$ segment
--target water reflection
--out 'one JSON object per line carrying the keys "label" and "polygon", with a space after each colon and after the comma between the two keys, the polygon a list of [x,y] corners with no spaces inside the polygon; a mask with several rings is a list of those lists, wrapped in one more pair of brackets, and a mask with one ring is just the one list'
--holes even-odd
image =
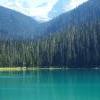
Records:
{"label": "water reflection", "polygon": [[0,72],[0,96],[1,100],[100,100],[100,95],[99,97],[100,89],[100,70],[63,70],[53,71],[43,70],[45,71],[41,71],[17,72]]}

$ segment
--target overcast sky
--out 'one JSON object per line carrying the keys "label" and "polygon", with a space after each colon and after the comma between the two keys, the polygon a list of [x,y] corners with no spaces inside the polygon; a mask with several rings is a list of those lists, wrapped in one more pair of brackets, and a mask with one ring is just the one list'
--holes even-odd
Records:
{"label": "overcast sky", "polygon": [[56,16],[57,16],[62,13],[73,9],[83,3],[89,0],[0,0],[0,5],[5,7],[10,8],[14,10],[18,11],[26,15],[31,16],[38,20],[47,21],[51,19]]}

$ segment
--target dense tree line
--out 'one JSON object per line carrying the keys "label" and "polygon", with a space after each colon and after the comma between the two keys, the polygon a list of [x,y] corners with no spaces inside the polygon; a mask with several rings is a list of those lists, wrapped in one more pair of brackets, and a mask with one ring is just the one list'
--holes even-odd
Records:
{"label": "dense tree line", "polygon": [[0,41],[0,66],[4,66],[5,67],[10,66],[14,66],[16,67],[21,66],[31,67],[35,67],[40,66],[38,67],[56,66],[62,66],[78,67],[83,66],[90,67],[100,65],[100,32],[100,23],[98,22],[94,23],[81,24],[80,28],[79,26],[72,25],[74,26],[69,26],[67,30],[64,32],[53,34],[49,34],[49,36],[45,38],[34,40],[3,40]]}
{"label": "dense tree line", "polygon": [[[3,67],[10,67],[12,66],[17,67],[21,66],[22,67],[44,67],[53,66],[68,67],[66,66],[73,67],[92,67],[99,66],[100,64],[100,5],[100,1],[98,0],[90,0],[86,3],[85,3],[77,8],[54,19],[49,22],[37,25],[36,22],[32,22],[31,23],[32,19],[28,20],[26,16],[23,19],[23,15],[17,16],[19,20],[18,23],[15,18],[15,16],[13,22],[11,20],[11,23],[7,24],[8,19],[5,20],[4,16],[1,16],[0,18],[4,18],[0,20],[1,21],[0,30],[0,66]],[[9,19],[13,19],[13,17],[10,16],[11,15],[10,13]],[[33,25],[34,27],[34,31],[32,31],[33,29]],[[16,16],[16,13],[13,15]],[[20,18],[22,19],[24,20],[20,20]],[[23,25],[22,23],[21,21],[23,21]],[[23,30],[25,29],[28,31]],[[17,23],[17,27],[16,24],[16,22]],[[29,30],[27,30],[28,27]],[[31,24],[28,23],[30,22]]]}

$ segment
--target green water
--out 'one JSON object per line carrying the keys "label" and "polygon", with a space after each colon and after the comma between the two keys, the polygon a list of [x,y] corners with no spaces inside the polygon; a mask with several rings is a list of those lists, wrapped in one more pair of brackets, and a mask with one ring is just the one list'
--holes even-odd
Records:
{"label": "green water", "polygon": [[23,72],[11,72],[13,73],[5,72],[0,72],[0,100],[100,100],[100,70],[69,70],[63,71],[65,70],[60,70],[58,71],[47,71]]}

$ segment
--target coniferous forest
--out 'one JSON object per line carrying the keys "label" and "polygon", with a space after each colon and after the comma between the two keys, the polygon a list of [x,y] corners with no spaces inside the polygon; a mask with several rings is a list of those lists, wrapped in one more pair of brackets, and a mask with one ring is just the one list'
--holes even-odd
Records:
{"label": "coniferous forest", "polygon": [[[9,66],[16,67],[45,67],[49,66],[60,67],[85,67],[89,68],[93,67],[98,66],[100,65],[100,6],[99,8],[100,1],[98,0],[89,0],[89,1],[83,4],[77,8],[69,12],[63,14],[54,19],[49,22],[43,23],[38,23],[33,20],[33,22],[32,23],[32,19],[26,16],[22,15],[17,12],[15,12],[2,7],[0,7],[0,36],[0,66],[3,67],[11,67]],[[8,19],[3,16],[7,15],[9,11],[10,11],[10,16],[9,14]],[[9,19],[10,17],[13,21],[8,21]],[[3,10],[7,10],[5,14]],[[16,24],[14,21],[17,19]],[[31,28],[29,28],[29,25],[31,25]],[[19,19],[23,19],[22,21]]]}

